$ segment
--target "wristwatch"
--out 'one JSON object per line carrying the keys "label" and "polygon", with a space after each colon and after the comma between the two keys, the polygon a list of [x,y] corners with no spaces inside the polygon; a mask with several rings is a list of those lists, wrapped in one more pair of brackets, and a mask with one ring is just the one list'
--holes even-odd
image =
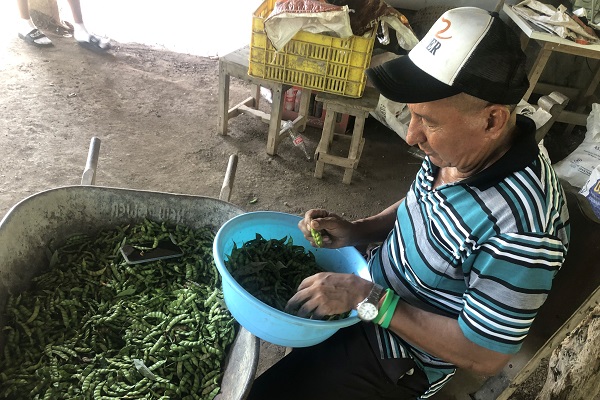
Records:
{"label": "wristwatch", "polygon": [[384,291],[383,287],[375,283],[374,283],[372,288],[368,296],[357,305],[356,310],[357,308],[358,317],[362,320],[368,322],[374,320],[378,313],[378,304]]}

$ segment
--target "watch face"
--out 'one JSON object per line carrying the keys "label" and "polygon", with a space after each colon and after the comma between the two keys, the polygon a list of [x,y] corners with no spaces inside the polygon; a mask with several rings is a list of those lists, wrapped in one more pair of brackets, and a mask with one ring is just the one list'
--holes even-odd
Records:
{"label": "watch face", "polygon": [[377,307],[373,304],[365,302],[361,302],[357,307],[357,311],[359,318],[365,321],[370,321],[374,319],[377,315],[378,313]]}

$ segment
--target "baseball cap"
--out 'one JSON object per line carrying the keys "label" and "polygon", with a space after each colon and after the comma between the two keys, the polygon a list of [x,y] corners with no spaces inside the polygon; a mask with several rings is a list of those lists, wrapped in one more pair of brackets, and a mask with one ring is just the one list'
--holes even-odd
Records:
{"label": "baseball cap", "polygon": [[528,89],[529,85],[525,69],[526,56],[521,49],[519,39],[515,32],[499,18],[498,13],[488,11],[475,7],[460,7],[445,12],[434,24],[425,36],[408,54],[366,70],[367,76],[383,96],[393,101],[405,103],[417,103],[438,100],[463,92],[495,104],[517,104]]}

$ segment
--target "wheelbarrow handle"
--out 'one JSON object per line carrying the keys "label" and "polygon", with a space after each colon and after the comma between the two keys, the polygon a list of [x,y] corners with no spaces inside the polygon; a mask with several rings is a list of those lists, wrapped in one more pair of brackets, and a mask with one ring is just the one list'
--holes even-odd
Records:
{"label": "wheelbarrow handle", "polygon": [[238,157],[236,154],[232,154],[229,159],[227,169],[221,190],[219,197],[219,199],[229,202],[230,198],[236,171],[237,167]]}
{"label": "wheelbarrow handle", "polygon": [[97,137],[92,137],[89,148],[88,155],[85,168],[82,177],[81,181],[81,185],[94,185],[95,183],[96,171],[98,162],[100,147],[101,140]]}

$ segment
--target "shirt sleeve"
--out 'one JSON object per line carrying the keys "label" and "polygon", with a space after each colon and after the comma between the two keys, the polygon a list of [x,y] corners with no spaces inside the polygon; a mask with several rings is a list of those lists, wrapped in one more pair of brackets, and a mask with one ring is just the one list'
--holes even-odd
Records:
{"label": "shirt sleeve", "polygon": [[546,299],[552,285],[552,280],[562,265],[566,254],[564,243],[558,238],[543,234],[507,234],[494,237],[481,246],[478,250],[470,270],[468,288],[463,297],[463,308],[459,315],[458,322],[465,336],[476,344],[494,351],[509,354],[516,353],[520,348],[540,308]]}

